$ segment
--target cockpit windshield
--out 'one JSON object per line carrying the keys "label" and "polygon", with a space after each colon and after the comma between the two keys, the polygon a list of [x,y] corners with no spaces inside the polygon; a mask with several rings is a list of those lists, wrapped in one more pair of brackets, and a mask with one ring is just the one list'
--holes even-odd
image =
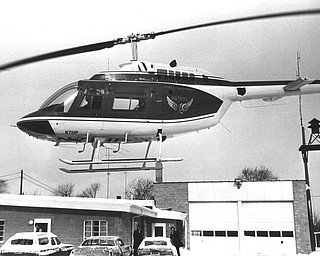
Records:
{"label": "cockpit windshield", "polygon": [[78,92],[78,83],[72,83],[62,88],[56,92],[51,96],[41,105],[40,110],[53,110],[59,112],[67,113],[69,110]]}

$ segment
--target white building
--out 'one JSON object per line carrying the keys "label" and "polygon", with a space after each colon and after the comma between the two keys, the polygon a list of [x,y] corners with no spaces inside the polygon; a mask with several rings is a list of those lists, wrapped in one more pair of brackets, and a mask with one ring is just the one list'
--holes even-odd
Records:
{"label": "white building", "polygon": [[156,199],[157,207],[171,208],[176,211],[182,211],[188,213],[188,222],[185,234],[185,241],[191,252],[200,251],[230,255],[241,254],[250,255],[265,254],[284,255],[282,254],[310,253],[311,249],[306,200],[305,181],[291,181],[245,182],[238,188],[233,181],[217,182],[182,182],[176,183],[172,182],[156,184]]}

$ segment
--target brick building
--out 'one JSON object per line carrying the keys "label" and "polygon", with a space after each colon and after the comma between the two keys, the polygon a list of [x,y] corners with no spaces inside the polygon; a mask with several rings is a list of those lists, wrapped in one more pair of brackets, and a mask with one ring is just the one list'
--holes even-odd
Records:
{"label": "brick building", "polygon": [[63,242],[75,245],[79,245],[84,238],[95,235],[115,235],[121,237],[126,244],[132,244],[132,237],[135,225],[139,224],[141,226],[145,236],[166,236],[168,231],[166,227],[173,225],[182,227],[186,217],[186,215],[179,212],[162,210],[155,207],[153,200],[133,200],[88,198],[66,197],[42,196],[10,195],[0,194],[0,246],[10,237],[18,232],[30,232],[34,231],[38,228],[45,232],[52,232],[60,237]]}
{"label": "brick building", "polygon": [[167,182],[155,184],[155,196],[156,206],[186,213],[188,217],[183,235],[184,240],[188,248],[192,251],[208,250],[219,253],[223,252],[231,255],[242,253],[247,255],[266,254],[292,254],[301,253],[307,254],[311,252],[310,236],[308,222],[305,181],[301,180],[293,181],[244,182],[237,187],[233,181],[219,182],[212,181],[200,182]]}

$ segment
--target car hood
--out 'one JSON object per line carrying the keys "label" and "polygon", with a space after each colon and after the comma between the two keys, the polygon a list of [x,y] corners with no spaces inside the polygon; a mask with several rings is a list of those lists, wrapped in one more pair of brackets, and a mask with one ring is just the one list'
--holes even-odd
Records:
{"label": "car hood", "polygon": [[74,249],[74,255],[91,254],[103,254],[108,252],[117,250],[118,249],[114,246],[94,246],[90,247],[79,247]]}

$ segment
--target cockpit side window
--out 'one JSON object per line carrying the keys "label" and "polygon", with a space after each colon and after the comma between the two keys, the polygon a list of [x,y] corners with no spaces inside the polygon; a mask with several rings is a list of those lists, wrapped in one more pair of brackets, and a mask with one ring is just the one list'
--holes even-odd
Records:
{"label": "cockpit side window", "polygon": [[99,88],[89,87],[83,90],[83,98],[79,106],[79,109],[98,110],[101,110],[103,100],[103,96],[105,92],[106,91],[102,88]]}

